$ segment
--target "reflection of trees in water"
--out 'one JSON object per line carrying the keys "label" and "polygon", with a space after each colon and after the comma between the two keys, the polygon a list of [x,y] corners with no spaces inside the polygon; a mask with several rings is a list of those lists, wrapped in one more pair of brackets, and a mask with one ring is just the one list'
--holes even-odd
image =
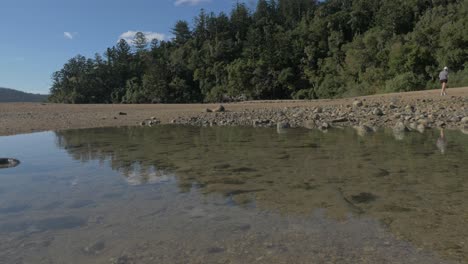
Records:
{"label": "reflection of trees in water", "polygon": [[277,134],[275,130],[266,129],[159,127],[151,128],[94,129],[57,132],[57,143],[76,159],[84,162],[90,160],[109,161],[111,167],[129,177],[141,176],[151,183],[150,176],[162,177],[170,172],[174,173],[181,191],[188,191],[196,184],[203,193],[221,193],[237,204],[253,204],[259,209],[274,210],[285,213],[308,213],[318,208],[325,208],[330,217],[345,219],[349,214],[371,216],[381,220],[390,230],[408,240],[461,257],[468,252],[468,244],[445,247],[466,239],[468,232],[465,227],[468,213],[468,206],[463,203],[468,197],[463,176],[468,170],[468,165],[462,161],[467,159],[468,138],[461,134],[447,132],[446,137],[450,143],[443,161],[434,143],[439,136],[438,130],[423,134],[409,133],[399,141],[395,140],[392,133],[378,133],[365,137],[359,137],[353,130],[333,131],[326,134],[316,131],[294,131],[284,134]]}

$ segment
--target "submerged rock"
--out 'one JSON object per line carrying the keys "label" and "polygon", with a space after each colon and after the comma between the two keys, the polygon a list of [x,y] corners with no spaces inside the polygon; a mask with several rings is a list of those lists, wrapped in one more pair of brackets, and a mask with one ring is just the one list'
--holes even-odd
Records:
{"label": "submerged rock", "polygon": [[10,158],[0,158],[0,169],[5,168],[10,168],[18,166],[20,163],[20,161],[16,159]]}
{"label": "submerged rock", "polygon": [[88,255],[96,255],[103,251],[105,248],[105,243],[103,240],[99,240],[87,246],[82,249],[83,253],[87,254]]}

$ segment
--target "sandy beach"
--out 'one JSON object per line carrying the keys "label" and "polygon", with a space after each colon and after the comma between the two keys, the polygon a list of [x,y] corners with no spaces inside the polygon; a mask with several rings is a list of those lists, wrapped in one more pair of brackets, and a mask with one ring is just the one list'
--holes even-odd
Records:
{"label": "sandy beach", "polygon": [[[172,123],[178,119],[188,120],[191,118],[200,116],[208,108],[214,108],[219,104],[176,104],[130,105],[79,105],[32,103],[0,103],[0,136],[43,131],[101,127],[132,126],[139,125],[143,120],[153,118],[162,124]],[[371,105],[385,105],[396,101],[401,107],[418,104],[425,106],[433,110],[450,108],[466,114],[468,106],[465,102],[468,97],[468,87],[449,89],[448,96],[441,97],[438,90],[433,90],[403,93],[386,94],[330,100],[296,101],[260,101],[224,104],[227,112],[232,113],[242,113],[246,111],[259,112],[266,110],[274,110],[292,108],[341,107],[351,106],[357,99]],[[385,123],[377,123],[377,126],[381,126]],[[390,126],[393,122],[385,122]]]}

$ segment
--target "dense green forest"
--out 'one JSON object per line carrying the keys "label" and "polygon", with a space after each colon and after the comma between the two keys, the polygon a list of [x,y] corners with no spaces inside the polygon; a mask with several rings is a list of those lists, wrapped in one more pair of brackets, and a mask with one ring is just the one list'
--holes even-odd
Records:
{"label": "dense green forest", "polygon": [[27,93],[13,89],[5,88],[0,87],[0,103],[7,102],[46,102],[48,96],[46,95]]}
{"label": "dense green forest", "polygon": [[426,89],[438,86],[438,73],[445,65],[450,68],[450,87],[468,85],[468,0],[330,0],[326,1],[306,0],[258,0],[256,8],[252,11],[243,3],[235,4],[229,14],[215,14],[201,10],[192,23],[179,20],[172,29],[173,38],[168,41],[146,40],[144,34],[137,33],[131,46],[123,39],[103,54],[96,54],[94,58],[86,58],[79,55],[69,60],[60,71],[54,72],[50,100],[54,102],[77,103],[173,103],[206,102],[255,99],[303,99],[326,98]]}

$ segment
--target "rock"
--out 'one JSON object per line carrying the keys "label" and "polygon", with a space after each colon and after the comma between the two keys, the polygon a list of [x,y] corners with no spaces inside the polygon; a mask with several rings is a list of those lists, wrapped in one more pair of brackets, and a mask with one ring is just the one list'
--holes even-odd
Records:
{"label": "rock", "polygon": [[327,122],[323,122],[320,126],[319,129],[322,130],[327,130],[331,127]]}
{"label": "rock", "polygon": [[305,122],[304,120],[303,127],[309,129],[314,129],[316,126],[315,121],[311,120],[306,120]]}
{"label": "rock", "polygon": [[375,108],[372,112],[372,114],[379,116],[382,116],[384,114],[382,110],[379,108]]}
{"label": "rock", "polygon": [[467,117],[464,117],[461,119],[461,123],[464,124],[468,124],[468,115]]}
{"label": "rock", "polygon": [[389,108],[391,109],[395,109],[399,107],[395,105],[396,104],[390,103]]}
{"label": "rock", "polygon": [[418,132],[423,133],[425,132],[426,128],[427,127],[423,124],[419,124],[416,129]]}
{"label": "rock", "polygon": [[212,110],[212,111],[217,113],[221,112],[225,112],[225,107],[223,105],[219,105],[219,106]]}
{"label": "rock", "polygon": [[0,158],[0,169],[5,168],[12,168],[18,166],[20,163],[20,161],[16,159],[10,158]]}
{"label": "rock", "polygon": [[313,116],[312,114],[312,119],[315,120],[319,120],[320,119],[320,115],[318,114],[314,114]]}
{"label": "rock", "polygon": [[349,120],[348,118],[344,117],[340,118],[338,118],[331,121],[333,123],[339,123],[348,122]]}
{"label": "rock", "polygon": [[437,121],[436,123],[437,127],[442,128],[446,127],[446,123],[443,121]]}
{"label": "rock", "polygon": [[208,108],[207,107],[204,111],[204,112],[209,113],[213,112],[214,111]]}
{"label": "rock", "polygon": [[408,132],[409,130],[403,122],[397,122],[397,124],[393,127],[393,131],[396,132],[402,133],[403,132]]}
{"label": "rock", "polygon": [[321,107],[317,107],[314,111],[314,113],[323,113],[323,108]]}
{"label": "rock", "polygon": [[406,105],[405,108],[405,110],[408,112],[412,112],[410,113],[414,112],[414,107],[410,105]]}
{"label": "rock", "polygon": [[371,128],[365,125],[358,125],[360,126],[355,126],[354,129],[356,130],[357,134],[361,136],[365,136],[375,131]]}
{"label": "rock", "polygon": [[416,130],[417,128],[417,124],[413,122],[409,124],[409,128],[412,130]]}
{"label": "rock", "polygon": [[277,124],[277,129],[287,129],[291,127],[289,123],[287,122],[280,122],[278,123]]}
{"label": "rock", "polygon": [[160,124],[162,122],[159,120],[151,120],[147,122],[149,126],[152,126]]}
{"label": "rock", "polygon": [[126,116],[128,114],[124,112],[119,112],[119,115],[124,116]]}
{"label": "rock", "polygon": [[353,106],[356,107],[362,107],[363,106],[363,102],[359,100],[355,100],[353,103]]}
{"label": "rock", "polygon": [[88,255],[96,255],[103,251],[105,248],[105,242],[101,240],[83,248],[83,252]]}
{"label": "rock", "polygon": [[464,134],[468,135],[468,125],[466,125],[459,130]]}
{"label": "rock", "polygon": [[417,120],[418,124],[422,124],[422,125],[426,126],[431,122],[427,119],[425,118],[421,118]]}

